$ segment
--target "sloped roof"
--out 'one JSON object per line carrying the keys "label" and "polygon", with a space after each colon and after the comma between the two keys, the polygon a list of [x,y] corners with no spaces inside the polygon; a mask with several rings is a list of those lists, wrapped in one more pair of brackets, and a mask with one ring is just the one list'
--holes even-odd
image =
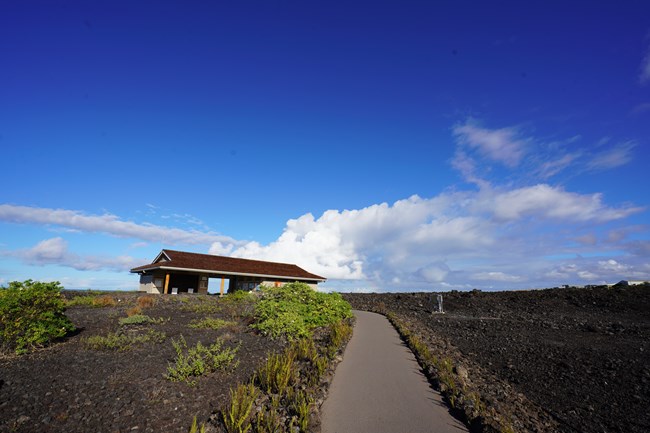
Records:
{"label": "sloped roof", "polygon": [[131,269],[131,273],[140,273],[157,269],[203,271],[207,273],[239,275],[250,275],[255,276],[287,278],[291,279],[325,281],[325,278],[308,272],[294,264],[281,263],[237,258],[204,254],[193,253],[163,249],[152,263]]}

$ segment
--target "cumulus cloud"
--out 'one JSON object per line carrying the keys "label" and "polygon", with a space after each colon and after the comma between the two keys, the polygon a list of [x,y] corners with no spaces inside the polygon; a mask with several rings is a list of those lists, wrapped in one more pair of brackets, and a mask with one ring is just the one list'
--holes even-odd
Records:
{"label": "cumulus cloud", "polygon": [[458,124],[453,127],[453,133],[459,143],[466,145],[467,147],[477,149],[479,153],[492,160],[503,164],[509,167],[514,167],[518,165],[525,153],[526,141],[521,138],[517,128],[488,129],[479,127],[472,120],[468,120],[465,124]]}
{"label": "cumulus cloud", "polygon": [[119,256],[81,256],[69,251],[67,241],[60,237],[47,239],[42,241],[30,248],[13,251],[1,251],[0,255],[5,256],[15,257],[30,265],[40,266],[49,265],[56,265],[68,267],[83,271],[88,271],[107,270],[119,272],[125,272],[134,267],[146,262],[146,259],[137,259],[130,256],[123,255]]}
{"label": "cumulus cloud", "polygon": [[0,221],[27,224],[41,224],[52,225],[88,233],[101,233],[123,238],[131,238],[154,242],[158,242],[170,245],[183,244],[209,244],[213,242],[238,243],[234,239],[214,233],[195,230],[187,230],[149,224],[139,224],[129,221],[123,221],[117,216],[111,214],[97,215],[87,215],[80,211],[74,210],[43,208],[0,204]]}
{"label": "cumulus cloud", "polygon": [[[542,184],[531,187],[502,191],[486,188],[473,192],[446,192],[429,199],[415,196],[390,204],[384,203],[356,210],[328,210],[317,219],[310,213],[288,221],[282,235],[266,246],[254,241],[230,250],[219,242],[212,244],[211,253],[230,252],[231,256],[295,263],[315,273],[331,279],[343,279],[364,281],[395,287],[419,287],[450,282],[458,277],[458,272],[471,268],[470,262],[477,260],[494,261],[495,257],[516,257],[523,254],[521,245],[530,242],[536,245],[543,242],[534,232],[526,233],[529,220],[534,219],[537,224],[581,224],[586,222],[598,224],[623,218],[641,209],[628,207],[616,208],[606,206],[599,194],[586,195],[571,193],[549,185]],[[474,272],[466,275],[472,280],[514,284],[527,281],[524,277],[504,270]],[[552,234],[545,234],[545,242],[553,243]],[[568,240],[558,238],[557,242],[564,245]],[[518,236],[523,233],[528,238],[522,239]]]}

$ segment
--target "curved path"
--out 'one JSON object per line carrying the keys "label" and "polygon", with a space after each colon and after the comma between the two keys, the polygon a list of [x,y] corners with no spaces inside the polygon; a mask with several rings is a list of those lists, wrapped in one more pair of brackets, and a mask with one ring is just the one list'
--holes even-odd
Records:
{"label": "curved path", "polygon": [[327,398],[322,407],[322,433],[434,433],[459,433],[468,431],[465,426],[450,415],[439,394],[432,390],[421,371],[413,354],[401,341],[396,331],[385,317],[374,313],[355,311],[356,321],[353,335],[347,347],[342,361],[338,366]]}

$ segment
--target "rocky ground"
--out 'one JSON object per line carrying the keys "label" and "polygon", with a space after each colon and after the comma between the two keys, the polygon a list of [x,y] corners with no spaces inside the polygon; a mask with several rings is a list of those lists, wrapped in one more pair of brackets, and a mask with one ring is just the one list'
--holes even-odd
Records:
{"label": "rocky ground", "polygon": [[[166,432],[186,432],[195,416],[204,421],[213,412],[227,403],[230,387],[249,380],[268,352],[280,349],[280,344],[253,332],[242,317],[235,317],[236,325],[218,330],[195,329],[188,326],[192,320],[209,316],[232,320],[232,311],[208,312],[201,306],[218,303],[218,298],[210,296],[182,295],[171,297],[156,297],[156,304],[142,311],[154,319],[163,318],[162,322],[124,330],[118,323],[135,304],[138,293],[112,295],[118,305],[98,308],[83,306],[69,307],[66,313],[78,328],[78,333],[51,347],[18,357],[13,355],[0,357],[0,432]],[[171,339],[178,340],[182,334],[190,347],[200,341],[207,345],[220,336],[226,341],[226,346],[239,346],[236,358],[239,363],[235,370],[213,373],[199,380],[195,387],[182,382],[172,382],[164,378],[168,365],[177,357]],[[151,330],[166,334],[162,340],[144,343],[124,351],[92,350],[83,342],[88,336],[106,335],[110,332],[130,332],[143,334]]]}
{"label": "rocky ground", "polygon": [[613,432],[640,433],[650,431],[650,296],[650,286],[623,287],[572,288],[508,292],[459,292],[443,293],[445,314],[435,314],[435,294],[425,293],[395,294],[348,294],[343,296],[357,309],[394,313],[412,330],[421,336],[439,356],[451,359],[472,388],[479,392],[484,403],[498,409],[499,414],[510,421],[515,431],[564,432]]}

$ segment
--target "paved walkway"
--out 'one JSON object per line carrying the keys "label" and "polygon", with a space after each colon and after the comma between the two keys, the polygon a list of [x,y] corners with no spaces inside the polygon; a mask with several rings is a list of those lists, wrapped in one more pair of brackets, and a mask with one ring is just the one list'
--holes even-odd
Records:
{"label": "paved walkway", "polygon": [[323,404],[322,419],[322,433],[454,433],[467,432],[466,427],[450,415],[439,394],[430,388],[413,355],[400,339],[396,331],[385,317],[374,313],[355,311],[356,322],[352,338],[347,347],[342,361],[338,366],[327,399]]}

